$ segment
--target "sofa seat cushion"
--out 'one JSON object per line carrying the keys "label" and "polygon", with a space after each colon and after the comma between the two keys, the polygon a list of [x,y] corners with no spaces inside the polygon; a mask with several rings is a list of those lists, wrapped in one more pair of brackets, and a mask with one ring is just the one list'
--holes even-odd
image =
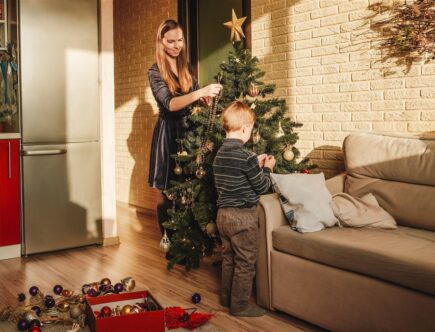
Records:
{"label": "sofa seat cushion", "polygon": [[429,294],[435,295],[435,232],[399,226],[397,230],[340,228],[336,227],[313,233],[299,233],[286,226],[282,226],[272,231],[272,241],[274,249],[283,252],[338,268],[363,274],[411,288]]}

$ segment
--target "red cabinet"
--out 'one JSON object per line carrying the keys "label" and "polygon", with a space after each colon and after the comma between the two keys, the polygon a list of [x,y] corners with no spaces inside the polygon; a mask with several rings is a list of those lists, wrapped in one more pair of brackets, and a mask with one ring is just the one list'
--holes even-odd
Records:
{"label": "red cabinet", "polygon": [[5,139],[0,141],[0,246],[5,246],[20,244],[20,183],[19,140],[9,140]]}

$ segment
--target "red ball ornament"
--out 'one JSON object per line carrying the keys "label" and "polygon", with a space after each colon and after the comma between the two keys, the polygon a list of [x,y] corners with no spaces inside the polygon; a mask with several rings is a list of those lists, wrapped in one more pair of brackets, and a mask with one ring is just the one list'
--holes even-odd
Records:
{"label": "red ball ornament", "polygon": [[94,315],[97,319],[100,318],[100,312],[98,311],[94,311]]}
{"label": "red ball ornament", "polygon": [[303,174],[310,174],[310,171],[308,169],[304,169],[303,172]]}
{"label": "red ball ornament", "polygon": [[106,306],[102,307],[102,308],[100,312],[100,316],[103,317],[110,317],[112,312],[111,308],[107,306]]}
{"label": "red ball ornament", "polygon": [[38,326],[33,326],[29,328],[28,332],[41,332],[41,328]]}

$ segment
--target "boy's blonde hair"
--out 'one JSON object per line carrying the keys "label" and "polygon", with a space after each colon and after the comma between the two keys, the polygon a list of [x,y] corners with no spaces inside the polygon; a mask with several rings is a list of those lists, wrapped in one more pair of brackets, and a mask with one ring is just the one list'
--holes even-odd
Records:
{"label": "boy's blonde hair", "polygon": [[239,130],[245,125],[248,124],[254,124],[256,117],[255,113],[251,109],[251,108],[242,102],[238,101],[234,101],[223,111],[222,116],[222,124],[226,133]]}

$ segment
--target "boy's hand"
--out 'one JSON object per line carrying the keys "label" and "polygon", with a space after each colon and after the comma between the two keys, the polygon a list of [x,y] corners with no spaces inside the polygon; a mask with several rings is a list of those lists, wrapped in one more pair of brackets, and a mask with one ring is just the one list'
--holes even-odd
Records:
{"label": "boy's hand", "polygon": [[257,156],[259,165],[261,168],[264,167],[264,163],[267,157],[267,154],[262,154]]}
{"label": "boy's hand", "polygon": [[267,167],[271,169],[272,171],[276,163],[276,159],[272,155],[268,155],[265,160],[264,163],[264,167]]}

